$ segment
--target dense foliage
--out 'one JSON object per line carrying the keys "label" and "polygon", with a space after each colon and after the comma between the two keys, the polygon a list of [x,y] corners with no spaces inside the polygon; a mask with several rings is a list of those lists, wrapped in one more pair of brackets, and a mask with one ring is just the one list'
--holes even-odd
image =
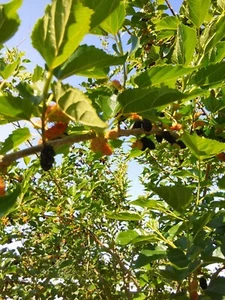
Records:
{"label": "dense foliage", "polygon": [[[178,15],[173,10],[169,1],[129,0],[52,0],[52,4],[47,6],[44,17],[39,19],[33,29],[31,37],[33,46],[43,57],[45,68],[38,66],[31,72],[27,67],[28,59],[16,49],[2,49],[0,60],[1,91],[0,100],[0,126],[11,124],[14,128],[7,139],[0,144],[0,230],[1,234],[0,263],[0,299],[167,299],[218,300],[225,299],[225,280],[223,273],[225,266],[225,219],[224,215],[225,179],[224,173],[225,151],[225,0],[184,0]],[[17,11],[23,1],[15,0],[1,6],[0,41],[2,45],[15,34],[20,23]],[[128,163],[133,160],[144,168],[139,179],[145,190],[137,199],[129,195],[130,185],[136,183],[128,181]],[[103,41],[102,49],[81,43],[86,34],[92,34]],[[84,76],[84,81],[79,88],[73,86],[73,77],[77,75]]]}

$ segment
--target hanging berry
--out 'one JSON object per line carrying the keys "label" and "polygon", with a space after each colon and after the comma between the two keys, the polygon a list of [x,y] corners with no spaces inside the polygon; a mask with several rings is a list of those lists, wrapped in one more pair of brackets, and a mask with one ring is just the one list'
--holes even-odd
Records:
{"label": "hanging berry", "polygon": [[47,144],[45,144],[41,152],[40,158],[40,162],[41,166],[44,171],[47,171],[51,169],[55,160],[54,159],[55,153],[54,149],[51,145]]}

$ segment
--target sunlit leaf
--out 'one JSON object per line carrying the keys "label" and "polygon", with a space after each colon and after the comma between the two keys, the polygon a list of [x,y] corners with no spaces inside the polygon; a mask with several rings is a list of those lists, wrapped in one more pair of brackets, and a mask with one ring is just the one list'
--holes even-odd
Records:
{"label": "sunlit leaf", "polygon": [[192,193],[192,189],[188,188],[189,187],[177,186],[162,186],[160,187],[154,187],[150,188],[157,194],[169,205],[174,209],[180,213],[183,213],[191,202],[193,198]]}
{"label": "sunlit leaf", "polygon": [[123,246],[128,244],[133,240],[139,236],[139,234],[134,230],[126,230],[128,231],[123,231],[118,234],[115,241],[116,243]]}
{"label": "sunlit leaf", "polygon": [[29,100],[11,96],[10,95],[4,96],[5,95],[0,95],[0,117],[1,123],[5,123],[22,120],[30,120],[31,114],[32,116],[33,106],[32,104]]}
{"label": "sunlit leaf", "polygon": [[101,120],[99,116],[97,115],[96,111],[92,105],[91,100],[81,91],[77,89],[71,87],[67,88],[58,83],[55,87],[55,92],[56,100],[62,110],[72,121],[81,123],[88,126],[101,129],[107,127],[107,124]]}
{"label": "sunlit leaf", "polygon": [[142,219],[143,218],[139,215],[141,214],[136,213],[132,213],[128,211],[126,212],[122,212],[118,213],[108,212],[106,213],[106,217],[112,219],[126,221],[137,221]]}
{"label": "sunlit leaf", "polygon": [[21,189],[20,185],[16,185],[18,186],[10,193],[5,196],[1,196],[0,199],[0,217],[1,217],[8,214],[6,213],[9,213],[15,204],[19,195],[21,191]]}
{"label": "sunlit leaf", "polygon": [[105,78],[109,70],[109,67],[115,65],[122,64],[126,61],[126,56],[117,57],[108,54],[102,50],[94,47],[95,46],[81,45],[77,49],[66,62],[57,68],[55,72],[56,77],[61,79],[66,78],[75,74],[83,76],[91,77],[96,78]]}
{"label": "sunlit leaf", "polygon": [[31,135],[29,129],[25,127],[24,128],[20,128],[13,131],[3,143],[1,146],[0,150],[0,154],[2,154],[14,149],[24,142],[28,140],[29,139]]}
{"label": "sunlit leaf", "polygon": [[186,96],[182,93],[175,89],[171,89],[167,87],[157,88],[153,87],[148,89],[140,88],[130,89],[123,92],[118,96],[118,100],[121,105],[123,113],[137,113],[141,115],[147,115],[153,109],[158,107],[163,106],[178,100],[184,99]]}
{"label": "sunlit leaf", "polygon": [[179,24],[178,28],[177,37],[174,53],[174,56],[178,64],[189,65],[193,59],[193,57],[195,49],[197,43],[196,30],[192,28],[183,24]]}
{"label": "sunlit leaf", "polygon": [[84,5],[88,6],[94,12],[91,19],[90,29],[92,30],[103,22],[106,18],[112,14],[115,9],[120,5],[121,1],[119,0],[83,0]]}
{"label": "sunlit leaf", "polygon": [[115,10],[100,24],[101,28],[106,31],[106,32],[114,35],[117,34],[117,33],[122,26],[124,22],[126,13],[125,4],[124,2],[121,2],[119,6],[117,6]]}
{"label": "sunlit leaf", "polygon": [[205,19],[208,13],[211,2],[210,0],[188,0],[187,5],[188,3],[188,9],[189,15],[188,13],[189,18],[193,23],[195,26],[199,28],[201,26]]}
{"label": "sunlit leaf", "polygon": [[0,44],[2,44],[12,37],[17,31],[20,24],[20,20],[17,11],[20,7],[22,3],[22,0],[14,0],[6,4],[1,4],[0,7]]}
{"label": "sunlit leaf", "polygon": [[11,63],[7,65],[6,66],[3,70],[0,70],[0,75],[3,79],[7,79],[11,76],[12,76],[17,67],[19,66],[20,62],[20,58],[17,59],[17,60],[12,63]]}
{"label": "sunlit leaf", "polygon": [[34,27],[32,34],[32,44],[40,53],[45,60],[49,68],[53,69],[64,62],[75,50],[77,48],[84,37],[89,31],[90,27],[91,17],[93,11],[82,5],[81,1],[69,0],[53,0],[52,5],[47,6],[44,17],[38,20]]}
{"label": "sunlit leaf", "polygon": [[173,16],[167,16],[161,19],[156,21],[155,23],[156,29],[157,31],[166,30],[177,30],[177,27],[179,23],[179,19],[177,17]]}
{"label": "sunlit leaf", "polygon": [[201,137],[196,134],[191,135],[187,133],[184,133],[181,139],[185,144],[199,160],[202,160],[210,158],[216,155],[225,150],[225,143],[217,142],[219,141],[209,139],[207,138]]}
{"label": "sunlit leaf", "polygon": [[160,66],[155,66],[146,71],[142,73],[134,79],[134,81],[139,87],[144,88],[142,87],[147,87],[162,83],[166,83],[166,82],[171,80],[172,79],[176,79],[183,75],[186,75],[194,71],[197,68],[191,67],[190,68],[186,67],[186,68],[181,65],[158,65]]}

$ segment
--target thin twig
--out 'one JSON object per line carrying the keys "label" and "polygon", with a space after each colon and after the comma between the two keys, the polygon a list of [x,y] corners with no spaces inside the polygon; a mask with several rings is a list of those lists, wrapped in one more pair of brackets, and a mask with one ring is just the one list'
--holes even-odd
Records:
{"label": "thin twig", "polygon": [[169,9],[174,16],[176,16],[176,14],[173,9],[168,0],[165,0],[166,3]]}

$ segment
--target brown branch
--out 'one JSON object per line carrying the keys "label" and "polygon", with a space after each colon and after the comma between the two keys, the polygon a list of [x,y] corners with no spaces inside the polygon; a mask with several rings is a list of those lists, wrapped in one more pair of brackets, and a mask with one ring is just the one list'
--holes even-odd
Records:
{"label": "brown branch", "polygon": [[[41,152],[44,146],[44,144],[40,144],[35,146],[4,155],[0,155],[0,168],[4,168],[8,166],[13,162],[21,158],[35,154]],[[89,133],[78,135],[71,135],[60,139],[48,141],[48,144],[55,148],[66,145],[71,145],[77,142],[85,141],[90,140],[96,137],[96,133],[92,131],[88,132]],[[162,131],[158,129],[154,129],[150,132],[147,132],[142,129],[120,129],[118,133],[119,137],[132,135],[137,136],[143,134],[154,134],[162,132]]]}

